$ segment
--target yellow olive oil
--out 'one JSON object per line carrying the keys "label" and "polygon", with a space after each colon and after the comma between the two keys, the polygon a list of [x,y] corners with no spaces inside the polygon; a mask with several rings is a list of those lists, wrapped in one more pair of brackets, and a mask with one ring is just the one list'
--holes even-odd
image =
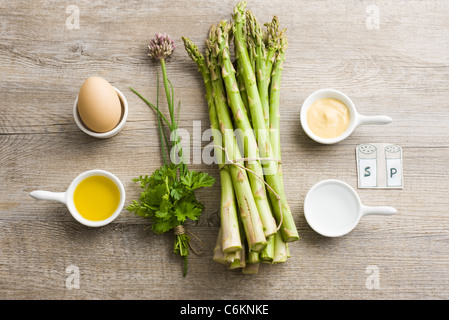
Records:
{"label": "yellow olive oil", "polygon": [[109,218],[116,210],[120,201],[120,192],[116,184],[110,179],[106,177],[97,175],[88,177],[81,181],[75,189],[73,198],[76,209],[85,219],[93,221],[100,221]]}

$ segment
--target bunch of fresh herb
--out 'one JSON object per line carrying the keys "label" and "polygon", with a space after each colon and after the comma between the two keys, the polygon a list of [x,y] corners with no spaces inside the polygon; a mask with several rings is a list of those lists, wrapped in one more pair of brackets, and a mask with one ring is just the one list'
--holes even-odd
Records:
{"label": "bunch of fresh herb", "polygon": [[[159,110],[159,75],[157,79],[157,98],[156,107],[136,91],[131,88],[143,101],[156,111],[158,127],[164,164],[151,175],[140,176],[132,181],[139,182],[142,189],[139,200],[134,200],[127,206],[127,210],[137,215],[152,220],[152,229],[157,235],[174,229],[175,240],[174,252],[184,258],[184,277],[187,272],[187,257],[189,253],[190,238],[185,232],[183,225],[187,219],[194,221],[198,220],[204,208],[203,204],[196,199],[195,190],[202,187],[211,187],[216,180],[207,173],[189,170],[183,159],[180,141],[176,134],[178,127],[180,103],[178,107],[178,115],[175,120],[173,87],[167,76],[165,59],[174,51],[175,45],[168,35],[157,33],[150,43],[148,55],[154,60],[159,61],[161,66],[164,86],[169,112],[169,119]],[[169,151],[176,147],[177,154],[182,158],[180,162],[172,160],[167,154],[175,154]],[[168,139],[164,129],[165,124],[169,129],[172,142]]]}

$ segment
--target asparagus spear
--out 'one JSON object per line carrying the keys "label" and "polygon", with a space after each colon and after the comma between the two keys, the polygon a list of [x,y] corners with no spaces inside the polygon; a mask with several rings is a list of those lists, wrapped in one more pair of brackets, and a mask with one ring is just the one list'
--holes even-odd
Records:
{"label": "asparagus spear", "polygon": [[[257,38],[257,44],[263,39],[264,46],[259,44],[261,53],[258,57],[259,62],[256,74],[259,92],[264,109],[268,101],[269,117],[268,125],[270,130],[270,140],[272,145],[274,158],[281,160],[280,136],[280,127],[279,123],[280,117],[279,107],[280,99],[280,84],[285,58],[285,52],[288,45],[285,30],[280,30],[278,18],[274,16],[271,22],[265,24],[267,31],[264,35],[255,17],[250,10],[247,10],[247,29],[251,30],[251,35]],[[262,259],[274,263],[285,262],[287,259],[288,245],[278,234],[267,240],[267,246],[260,254]],[[280,161],[278,164],[278,172],[282,177],[282,165]]]}
{"label": "asparagus spear", "polygon": [[[251,250],[256,251],[262,250],[266,245],[266,241],[262,224],[259,216],[259,212],[254,198],[249,180],[246,172],[243,168],[233,165],[229,167],[239,208],[240,215]],[[239,150],[236,145],[232,122],[229,116],[225,92],[222,86],[221,78],[214,68],[210,67],[210,71],[213,93],[215,105],[215,110],[218,116],[219,126],[223,140],[223,145],[226,149],[227,153],[231,160],[240,159],[242,158]],[[205,59],[194,59],[195,62],[200,63],[202,69],[205,67]],[[199,50],[189,50],[193,54],[199,55]],[[210,50],[206,50],[206,56],[209,60]],[[243,160],[236,164],[243,166]],[[189,46],[189,41],[184,42]]]}
{"label": "asparagus spear", "polygon": [[[285,29],[281,31],[276,30],[279,25],[276,17],[274,17],[270,29],[271,27],[270,35],[277,38],[279,43],[277,52],[275,57],[275,61],[271,78],[270,95],[270,135],[273,153],[276,158],[281,159],[280,136],[280,124],[279,126],[280,114],[279,108],[280,100],[280,85],[283,68],[283,64],[285,60],[285,53],[288,46],[288,42],[285,33]],[[281,164],[280,162],[278,170],[282,175]]]}
{"label": "asparagus spear", "polygon": [[223,239],[222,234],[222,230],[220,226],[219,231],[217,237],[216,245],[215,245],[213,253],[213,260],[219,263],[226,265],[228,264],[228,261],[226,259],[224,251],[223,253],[222,242],[223,242],[222,239]]}
{"label": "asparagus spear", "polygon": [[[236,75],[238,87],[246,110],[249,120],[251,120],[249,113],[248,100],[247,93],[246,95],[246,90],[243,77],[242,72],[240,68],[238,68],[238,64],[236,63],[237,66],[236,71]],[[238,58],[239,57],[235,58],[238,59]]]}
{"label": "asparagus spear", "polygon": [[[246,21],[245,15],[246,1],[240,1],[235,8],[233,17],[234,33],[234,43],[239,57],[238,62],[242,64],[242,72],[244,77],[245,85],[248,97],[248,102],[254,130],[256,135],[260,153],[262,158],[273,158],[274,154],[272,149],[268,131],[263,114],[262,105],[257,86],[255,75],[251,66],[249,59],[247,47],[244,35],[244,28]],[[278,223],[281,223],[281,231],[285,242],[297,241],[299,237],[291,211],[285,196],[282,177],[278,171],[278,164],[274,161],[268,161],[263,164],[266,180],[276,194],[268,192],[273,205],[273,210],[276,216]]]}
{"label": "asparagus spear", "polygon": [[[270,136],[274,154],[276,158],[281,159],[280,128],[279,122],[280,118],[279,106],[280,100],[280,85],[283,68],[283,63],[285,60],[285,52],[288,45],[287,38],[285,35],[285,29],[280,31],[279,30],[279,24],[276,16],[274,17],[272,23],[267,26],[269,30],[269,38],[273,42],[278,42],[277,50],[271,78],[270,93]],[[275,236],[274,254],[273,263],[285,262],[290,255],[288,245],[281,237]],[[282,177],[282,163],[278,162],[278,172]]]}
{"label": "asparagus spear", "polygon": [[[250,251],[248,245],[248,244],[244,230],[244,228],[240,227],[240,235],[243,243],[242,249],[236,252],[235,253],[235,257],[233,261],[230,261],[229,269],[243,268],[246,266],[247,260],[247,255]],[[242,222],[243,221],[239,220],[240,225],[241,226]]]}
{"label": "asparagus spear", "polygon": [[248,275],[253,274],[257,274],[259,269],[260,263],[253,263],[251,264],[246,264],[246,265],[242,270],[242,274],[246,274]]}
{"label": "asparagus spear", "polygon": [[287,244],[283,239],[282,234],[278,233],[274,235],[274,253],[272,262],[273,264],[285,262],[287,261],[288,252],[287,248]]}
{"label": "asparagus spear", "polygon": [[[269,85],[271,69],[271,56],[269,59],[264,40],[264,33],[254,14],[249,9],[246,12],[247,17],[246,32],[248,48],[249,53],[253,52],[255,63],[253,63],[256,80],[262,106],[263,115],[267,128],[269,125]],[[237,69],[241,70],[243,66],[240,62]],[[240,71],[241,74],[244,71]],[[272,53],[271,49],[270,53]]]}
{"label": "asparagus spear", "polygon": [[[223,34],[223,29],[230,28],[223,20],[218,27],[212,26],[207,44],[211,54],[210,58],[212,67],[215,68],[210,72],[215,76],[211,77],[217,81],[211,80],[217,87],[217,91],[226,92],[229,100],[229,105],[233,111],[234,115],[234,120],[239,124],[238,129],[240,129],[238,136],[244,149],[245,157],[257,157],[258,153],[257,146],[245,111],[243,102],[236,83],[235,71],[229,58],[229,48],[226,44],[227,30]],[[260,180],[263,179],[263,170],[259,160],[251,160],[246,162],[246,167],[252,171],[248,173],[254,197],[264,229],[264,234],[266,238],[277,232],[276,222],[270,207],[264,182]],[[223,102],[223,106],[219,112],[219,118],[223,125],[231,131],[233,136],[234,127],[227,107]],[[246,119],[246,122],[239,122],[238,118]],[[225,87],[223,89],[223,80]]]}
{"label": "asparagus spear", "polygon": [[237,214],[237,209],[232,179],[229,168],[225,167],[220,169],[220,183],[223,185],[221,191],[221,208],[220,206],[221,227],[223,232],[222,245],[223,250],[225,253],[230,252],[234,252],[242,249],[241,239],[239,235],[238,219]]}
{"label": "asparagus spear", "polygon": [[261,261],[271,263],[273,259],[274,253],[274,247],[275,235],[271,236],[267,239],[267,245],[260,253],[260,257]]}
{"label": "asparagus spear", "polygon": [[233,269],[242,268],[246,266],[246,253],[244,248],[241,249],[241,250],[234,252],[233,252],[229,254],[230,258],[228,260],[228,269]]}
{"label": "asparagus spear", "polygon": [[[247,256],[246,260],[247,264],[252,264],[261,262],[259,254],[260,256],[260,253],[259,252],[255,252],[248,250],[247,255]],[[264,248],[261,252],[263,252]]]}
{"label": "asparagus spear", "polygon": [[[242,249],[242,244],[240,236],[234,190],[231,177],[230,172],[228,167],[221,167],[225,160],[223,150],[216,147],[215,152],[220,168],[221,196],[221,206],[220,210],[221,222],[222,250],[226,253],[238,251]],[[206,90],[206,100],[208,105],[210,122],[213,135],[214,146],[222,146],[222,142],[221,135],[219,131],[219,124],[213,94],[213,90],[210,72],[206,64],[204,57],[199,51],[197,47],[189,39],[182,37],[185,48],[192,60],[197,63],[199,71],[202,75]]]}

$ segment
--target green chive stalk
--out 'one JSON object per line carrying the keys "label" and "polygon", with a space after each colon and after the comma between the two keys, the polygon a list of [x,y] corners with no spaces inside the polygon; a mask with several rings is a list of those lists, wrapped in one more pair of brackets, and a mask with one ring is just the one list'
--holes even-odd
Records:
{"label": "green chive stalk", "polygon": [[[164,33],[156,33],[153,39],[152,38],[148,47],[149,51],[148,56],[152,59],[159,62],[161,69],[165,93],[169,114],[169,120],[164,117],[165,122],[167,123],[170,130],[172,144],[171,149],[166,138],[167,149],[170,150],[170,161],[177,164],[178,161],[175,156],[179,156],[180,160],[180,175],[184,176],[188,171],[182,150],[180,138],[178,136],[177,131],[179,118],[175,116],[174,91],[167,74],[166,62],[165,60],[172,54],[176,47],[175,43],[170,37],[170,36]],[[160,115],[160,110],[157,110],[158,115]]]}

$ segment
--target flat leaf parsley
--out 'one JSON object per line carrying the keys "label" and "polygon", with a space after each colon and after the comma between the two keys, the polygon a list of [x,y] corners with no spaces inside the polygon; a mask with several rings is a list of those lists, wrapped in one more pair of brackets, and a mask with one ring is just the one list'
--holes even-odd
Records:
{"label": "flat leaf parsley", "polygon": [[[151,41],[149,48],[149,56],[153,59],[159,61],[161,66],[165,91],[169,112],[169,119],[159,110],[159,74],[157,78],[157,101],[155,106],[143,97],[138,92],[131,88],[142,100],[156,112],[159,135],[164,166],[159,167],[151,176],[145,175],[132,180],[138,182],[142,190],[138,200],[134,200],[127,206],[127,210],[137,215],[152,220],[152,229],[157,235],[174,229],[175,236],[174,252],[184,258],[184,270],[183,274],[185,277],[187,270],[187,257],[189,253],[190,238],[184,231],[183,224],[188,219],[195,221],[199,219],[204,207],[196,198],[195,191],[199,188],[212,186],[216,180],[207,173],[192,171],[188,169],[183,155],[180,140],[176,133],[179,117],[179,104],[177,117],[175,117],[173,88],[167,76],[165,59],[173,52],[175,45],[168,35],[158,33]],[[173,155],[169,150],[176,150],[182,161],[171,161],[171,156],[167,161],[167,154]],[[168,140],[164,130],[164,124],[168,127],[172,141]]]}
{"label": "flat leaf parsley", "polygon": [[179,174],[180,165],[168,164],[159,168],[150,176],[141,176],[132,181],[139,182],[140,186],[143,190],[140,195],[139,201],[135,200],[127,207],[127,210],[134,213],[140,217],[152,219],[152,230],[158,234],[166,232],[182,224],[188,219],[195,221],[199,219],[204,207],[196,198],[194,190],[203,187],[211,187],[216,180],[207,173],[193,171],[189,171],[181,178]]}

